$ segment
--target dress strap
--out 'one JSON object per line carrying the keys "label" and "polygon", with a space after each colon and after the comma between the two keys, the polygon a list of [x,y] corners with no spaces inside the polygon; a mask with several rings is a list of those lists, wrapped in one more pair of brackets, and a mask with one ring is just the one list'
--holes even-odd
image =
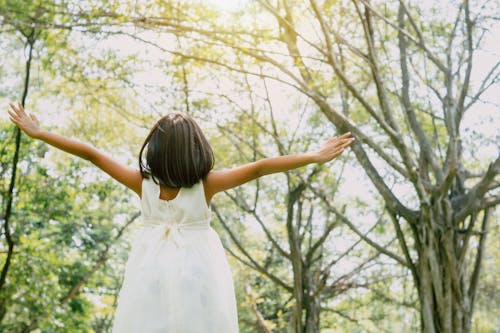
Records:
{"label": "dress strap", "polygon": [[154,182],[151,175],[149,178],[143,177],[141,190],[142,190],[141,196],[141,200],[144,200],[151,201],[152,197],[154,193],[154,188],[156,184]]}
{"label": "dress strap", "polygon": [[199,188],[198,193],[199,191],[199,197],[202,202],[200,203],[202,206],[204,210],[210,211],[210,207],[207,205],[206,200],[204,186],[203,179],[200,179],[198,184]]}
{"label": "dress strap", "polygon": [[159,198],[159,191],[158,184],[154,183],[151,175],[149,178],[143,177],[142,181],[141,194],[141,202],[142,212],[143,216],[150,216],[153,212],[157,210]]}

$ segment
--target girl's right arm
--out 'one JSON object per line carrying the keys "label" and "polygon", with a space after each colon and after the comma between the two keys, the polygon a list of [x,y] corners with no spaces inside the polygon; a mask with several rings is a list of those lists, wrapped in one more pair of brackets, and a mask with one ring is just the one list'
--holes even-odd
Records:
{"label": "girl's right arm", "polygon": [[85,143],[53,133],[44,130],[40,128],[38,119],[32,114],[28,116],[20,102],[17,107],[11,103],[11,110],[8,111],[10,120],[14,123],[29,136],[43,141],[59,149],[89,161],[118,181],[134,191],[141,197],[141,191],[142,177],[139,170],[129,167],[118,162],[89,144]]}
{"label": "girl's right arm", "polygon": [[322,148],[314,152],[261,159],[232,169],[219,171],[211,171],[208,175],[205,184],[205,194],[208,202],[217,193],[235,187],[262,176],[269,174],[286,171],[304,166],[311,163],[316,163],[323,164],[341,155],[345,148],[352,144],[355,139],[349,136],[352,134],[349,132],[337,137],[333,137],[326,141]]}

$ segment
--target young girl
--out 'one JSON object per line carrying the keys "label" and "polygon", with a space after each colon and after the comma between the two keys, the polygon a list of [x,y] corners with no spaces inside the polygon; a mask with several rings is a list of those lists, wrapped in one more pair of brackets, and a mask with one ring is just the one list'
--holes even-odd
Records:
{"label": "young girl", "polygon": [[210,225],[210,201],[214,195],[265,175],[289,170],[313,163],[325,163],[339,156],[354,140],[349,133],[329,139],[318,151],[301,154],[267,158],[227,170],[213,171],[214,157],[212,150],[200,128],[190,116],[180,113],[170,113],[160,119],[152,128],[139,152],[139,170],[119,163],[90,145],[40,129],[38,120],[33,114],[27,115],[20,102],[17,106],[10,103],[9,119],[28,135],[62,150],[88,160],[136,193],[141,199],[142,223],[134,239],[126,266],[124,279],[119,295],[113,329],[113,333],[238,333],[237,311],[232,277],[219,236]]}

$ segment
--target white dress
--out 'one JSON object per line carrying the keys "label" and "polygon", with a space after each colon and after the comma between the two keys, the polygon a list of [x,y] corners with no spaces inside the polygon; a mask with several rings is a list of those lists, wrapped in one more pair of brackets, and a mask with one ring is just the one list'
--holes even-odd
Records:
{"label": "white dress", "polygon": [[150,179],[143,179],[141,204],[142,222],[133,240],[131,251],[126,265],[124,279],[118,298],[114,324],[112,333],[238,333],[237,309],[232,276],[222,244],[218,235],[210,225],[211,210],[206,203],[202,179],[190,188],[181,188],[175,198],[169,201],[160,199],[160,187]]}

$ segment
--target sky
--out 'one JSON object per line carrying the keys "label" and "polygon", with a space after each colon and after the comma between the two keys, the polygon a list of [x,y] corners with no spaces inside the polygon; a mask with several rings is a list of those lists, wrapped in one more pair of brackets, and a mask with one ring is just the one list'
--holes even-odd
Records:
{"label": "sky", "polygon": [[248,0],[205,0],[206,3],[209,3],[223,10],[229,10],[229,11],[237,9],[241,7],[244,3],[248,2]]}

